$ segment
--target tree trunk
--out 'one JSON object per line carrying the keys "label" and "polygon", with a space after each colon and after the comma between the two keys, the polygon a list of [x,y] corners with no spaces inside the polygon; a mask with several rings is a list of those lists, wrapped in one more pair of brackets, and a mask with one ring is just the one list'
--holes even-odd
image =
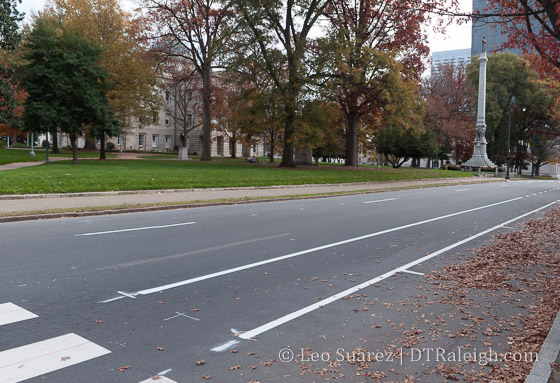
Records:
{"label": "tree trunk", "polygon": [[[296,167],[294,160],[294,144],[293,139],[295,128],[295,111],[290,111],[286,110],[287,113],[289,113],[286,117],[285,125],[284,140],[282,159],[279,167]],[[286,109],[291,109],[290,107]]]}
{"label": "tree trunk", "polygon": [[202,68],[203,86],[203,133],[202,148],[201,161],[211,161],[211,95],[212,91],[211,78],[211,66],[208,64],[206,62]]}
{"label": "tree trunk", "polygon": [[100,160],[106,160],[106,152],[105,148],[106,140],[105,134],[102,134],[101,138],[100,139]]}
{"label": "tree trunk", "polygon": [[270,150],[268,156],[269,154],[269,163],[275,163],[274,154],[275,141],[273,132],[271,132],[270,141]]}
{"label": "tree trunk", "polygon": [[358,158],[357,135],[358,115],[356,111],[351,111],[346,114],[347,125],[346,138],[346,155],[345,166],[358,166]]}
{"label": "tree trunk", "polygon": [[58,143],[58,131],[57,129],[53,129],[52,135],[53,143],[51,153],[55,154],[59,154],[60,153]]}
{"label": "tree trunk", "polygon": [[236,158],[237,158],[236,152],[237,150],[237,141],[234,134],[231,140],[231,158],[235,159]]}
{"label": "tree trunk", "polygon": [[75,132],[71,132],[70,135],[71,144],[72,150],[73,160],[73,164],[78,164],[78,154],[77,145],[76,141],[77,137]]}

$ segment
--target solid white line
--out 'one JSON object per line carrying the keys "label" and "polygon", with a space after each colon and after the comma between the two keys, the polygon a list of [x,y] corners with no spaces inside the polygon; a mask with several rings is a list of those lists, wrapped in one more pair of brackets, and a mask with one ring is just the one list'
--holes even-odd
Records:
{"label": "solid white line", "polygon": [[466,189],[458,189],[454,191],[456,192],[464,191],[468,191],[471,189],[468,188]]}
{"label": "solid white line", "polygon": [[370,201],[362,202],[365,204],[375,203],[389,201],[397,200],[399,198],[388,198],[390,199],[386,199]]}
{"label": "solid white line", "polygon": [[426,274],[424,273],[418,272],[410,270],[403,270],[403,272],[412,274],[422,276]]}
{"label": "solid white line", "polygon": [[161,375],[157,375],[158,377],[156,380],[149,378],[139,383],[178,383],[166,377]]}
{"label": "solid white line", "polygon": [[75,334],[72,333],[5,351],[0,352],[0,375],[2,383],[14,383],[29,379],[57,370],[90,360],[112,352]]}
{"label": "solid white line", "polygon": [[21,321],[36,318],[39,316],[14,304],[10,302],[8,303],[0,304],[0,326]]}
{"label": "solid white line", "polygon": [[181,223],[155,226],[141,227],[125,229],[106,231],[101,232],[97,232],[78,234],[74,235],[77,237],[82,236],[91,236],[108,234],[126,232],[146,230],[155,229],[159,229],[173,227],[188,225],[196,224],[196,222],[188,222],[184,223]]}
{"label": "solid white line", "polygon": [[[240,271],[246,270],[287,259],[314,252],[358,241],[393,232],[448,218],[504,204],[522,199],[522,197],[515,198],[462,211],[441,216],[409,224],[377,232],[336,242],[313,248],[249,264],[217,272],[165,285],[139,291],[135,293],[127,293],[127,295],[137,296],[138,295],[147,295],[182,286],[221,276]],[[107,303],[121,298],[113,298],[108,300],[99,302],[100,303]]]}
{"label": "solid white line", "polygon": [[406,271],[410,268],[448,251],[487,234],[511,223],[549,207],[557,203],[557,201],[551,203],[502,223],[451,245],[409,263],[356,286],[341,292],[294,312],[239,335],[239,338],[248,340],[257,336],[263,333],[315,310],[321,308],[346,296],[354,293],[390,277],[397,273]]}

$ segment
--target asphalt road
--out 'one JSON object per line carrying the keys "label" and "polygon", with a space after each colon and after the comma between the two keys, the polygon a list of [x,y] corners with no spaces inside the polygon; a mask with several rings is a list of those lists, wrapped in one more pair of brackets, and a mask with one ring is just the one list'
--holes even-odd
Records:
{"label": "asphalt road", "polygon": [[[519,181],[505,183],[444,187],[329,198],[67,219],[0,223],[0,382],[53,382],[60,383],[141,382],[160,373],[159,382],[194,382],[208,379],[213,382],[320,381],[321,377],[303,370],[300,364],[278,361],[280,350],[289,347],[298,361],[318,362],[317,355],[298,355],[312,346],[314,351],[331,353],[329,358],[357,347],[356,338],[381,336],[370,322],[377,309],[373,303],[395,304],[415,293],[407,289],[417,285],[426,269],[439,268],[451,255],[480,245],[495,235],[554,206],[560,197],[559,181]],[[367,317],[359,314],[355,298],[363,295],[373,301]],[[407,365],[407,373],[422,377],[426,365]],[[363,381],[359,376],[346,375],[343,381]],[[396,375],[405,368],[396,363],[391,367]],[[290,357],[287,350],[280,357]]]}

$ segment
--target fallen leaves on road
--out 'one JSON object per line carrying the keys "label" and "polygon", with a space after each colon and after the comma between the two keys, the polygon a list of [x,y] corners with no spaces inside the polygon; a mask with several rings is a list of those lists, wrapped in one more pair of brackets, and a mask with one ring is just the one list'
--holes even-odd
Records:
{"label": "fallen leaves on road", "polygon": [[131,369],[131,366],[127,366],[129,365],[118,368],[118,371],[123,372],[124,372]]}

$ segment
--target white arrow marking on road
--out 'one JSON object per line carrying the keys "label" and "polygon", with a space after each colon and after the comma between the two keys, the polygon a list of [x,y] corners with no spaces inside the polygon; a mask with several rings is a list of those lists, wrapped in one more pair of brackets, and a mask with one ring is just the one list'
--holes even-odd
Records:
{"label": "white arrow marking on road", "polygon": [[331,296],[318,302],[308,306],[251,330],[239,335],[239,338],[248,340],[281,325],[327,305],[338,300],[390,277],[400,272],[406,272],[410,268],[448,251],[505,226],[511,223],[558,203],[558,201],[556,201],[526,213],[507,221],[453,244],[402,266],[356,286]]}
{"label": "white arrow marking on road", "polygon": [[141,227],[124,229],[107,231],[78,234],[74,235],[77,237],[82,236],[91,236],[108,234],[126,232],[139,231],[143,230],[160,229],[172,227],[182,226],[196,224],[196,222],[187,222],[185,223],[181,223],[155,226]]}
{"label": "white arrow marking on road", "polygon": [[[287,259],[314,252],[358,241],[397,231],[448,218],[512,202],[522,199],[524,197],[519,197],[507,200],[445,215],[413,223],[381,231],[332,243],[317,247],[285,255],[221,271],[173,283],[139,291],[135,293],[126,293],[131,296],[145,295],[162,292],[162,291],[202,281],[240,271],[246,270]],[[103,301],[98,303],[107,303],[124,298],[120,297],[113,298]]]}

